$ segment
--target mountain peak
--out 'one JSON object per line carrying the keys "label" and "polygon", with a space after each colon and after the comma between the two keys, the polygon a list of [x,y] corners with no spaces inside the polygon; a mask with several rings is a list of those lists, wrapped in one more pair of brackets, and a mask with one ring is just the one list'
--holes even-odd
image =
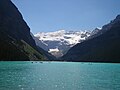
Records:
{"label": "mountain peak", "polygon": [[46,33],[44,32],[38,33],[34,35],[37,39],[37,40],[35,39],[37,45],[41,47],[45,50],[50,52],[51,53],[52,51],[52,54],[58,57],[59,57],[68,51],[69,48],[70,50],[70,48],[78,43],[79,43],[86,39],[86,38],[91,34],[85,31],[71,31],[61,30],[57,30],[59,31],[51,32],[46,32]]}
{"label": "mountain peak", "polygon": [[117,15],[114,21],[120,21],[120,14],[118,15]]}
{"label": "mountain peak", "polygon": [[120,19],[120,14],[118,15],[117,15],[116,19]]}

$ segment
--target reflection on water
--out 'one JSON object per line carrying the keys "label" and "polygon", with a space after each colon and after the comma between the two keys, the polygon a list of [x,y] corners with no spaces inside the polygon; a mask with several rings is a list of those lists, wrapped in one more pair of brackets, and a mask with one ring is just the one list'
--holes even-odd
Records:
{"label": "reflection on water", "polygon": [[77,63],[71,62],[73,63],[67,62],[0,62],[0,90],[120,90],[120,65],[118,64],[109,64],[101,63],[103,64],[97,63]]}

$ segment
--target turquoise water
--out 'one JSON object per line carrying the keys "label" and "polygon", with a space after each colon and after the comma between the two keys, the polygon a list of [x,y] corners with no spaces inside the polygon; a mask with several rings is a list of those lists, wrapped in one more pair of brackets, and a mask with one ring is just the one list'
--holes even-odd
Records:
{"label": "turquoise water", "polygon": [[107,63],[109,64],[101,63],[86,63],[68,62],[42,62],[44,63],[36,62],[0,62],[0,90],[120,90],[120,64],[113,64]]}

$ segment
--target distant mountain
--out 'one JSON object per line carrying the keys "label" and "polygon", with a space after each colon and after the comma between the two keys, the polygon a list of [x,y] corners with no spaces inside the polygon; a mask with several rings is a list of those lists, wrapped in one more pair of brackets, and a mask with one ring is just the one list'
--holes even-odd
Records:
{"label": "distant mountain", "polygon": [[90,32],[84,31],[72,31],[58,30],[60,31],[50,32],[46,32],[48,33],[41,32],[34,35],[36,38],[34,38],[35,41],[38,46],[39,46],[53,55],[57,57],[61,57],[62,56],[72,47],[78,43],[82,42],[83,41],[88,37],[90,36]]}
{"label": "distant mountain", "polygon": [[21,14],[16,7],[11,1],[12,0],[0,0],[0,60],[12,60],[10,61],[15,60],[40,60],[49,59],[40,51],[39,51],[36,45],[34,40],[30,34],[30,29],[29,27],[23,19],[22,15]]}
{"label": "distant mountain", "polygon": [[66,55],[65,55],[61,58],[62,60],[73,61],[82,61],[103,62],[120,62],[120,15],[117,16],[117,17],[108,24],[103,26],[101,30],[98,30],[96,34],[95,34],[90,38],[86,40],[81,43],[76,45],[69,50]]}
{"label": "distant mountain", "polygon": [[[51,54],[45,50],[41,48],[41,46],[46,47],[45,45],[41,43],[42,45],[39,44],[39,45],[40,46],[36,45],[38,50],[42,52],[43,55],[47,57],[48,60],[53,60],[51,61],[56,60],[56,57]],[[31,35],[35,41],[39,41],[39,39],[37,38],[31,33]],[[41,42],[39,42],[39,43],[40,43]]]}

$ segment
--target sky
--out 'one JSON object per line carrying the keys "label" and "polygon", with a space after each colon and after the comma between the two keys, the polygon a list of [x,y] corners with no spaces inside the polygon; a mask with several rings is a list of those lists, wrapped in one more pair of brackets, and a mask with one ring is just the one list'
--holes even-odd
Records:
{"label": "sky", "polygon": [[69,31],[74,30],[72,31],[88,30],[92,30],[97,27],[101,27],[106,24],[110,22],[112,20],[119,14],[120,14],[120,0],[12,0],[12,1],[17,7],[23,16],[24,19],[27,23],[31,29],[31,31],[34,35],[35,34],[39,32],[46,32],[55,31],[63,29]]}

